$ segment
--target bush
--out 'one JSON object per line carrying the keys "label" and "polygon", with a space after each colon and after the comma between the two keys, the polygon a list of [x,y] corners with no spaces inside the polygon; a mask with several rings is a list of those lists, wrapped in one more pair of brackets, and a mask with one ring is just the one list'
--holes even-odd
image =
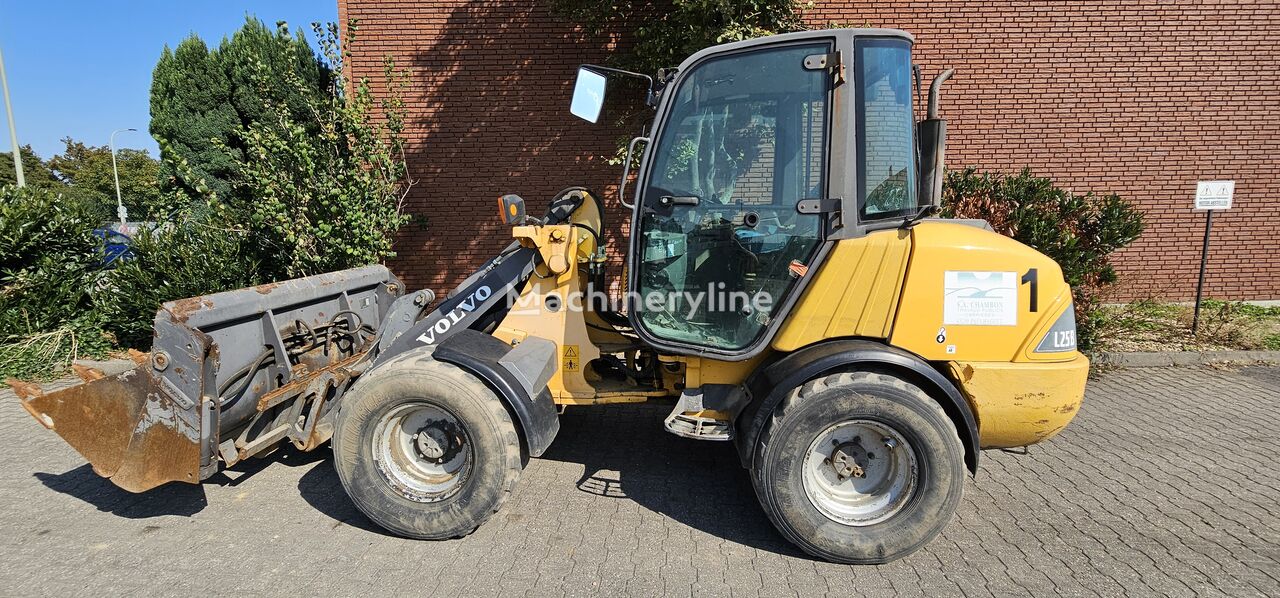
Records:
{"label": "bush", "polygon": [[1028,168],[1015,175],[980,173],[971,167],[961,170],[951,170],[946,173],[943,195],[943,215],[947,217],[985,219],[997,231],[1036,249],[1055,260],[1061,267],[1067,283],[1072,285],[1080,346],[1084,349],[1090,348],[1098,322],[1097,308],[1105,289],[1116,282],[1117,275],[1109,259],[1112,253],[1136,240],[1143,230],[1142,212],[1117,195],[1076,194],[1057,187],[1049,179],[1034,176]]}
{"label": "bush", "polygon": [[158,308],[164,302],[263,283],[256,263],[247,248],[245,230],[227,221],[225,208],[213,204],[180,214],[172,222],[154,230],[142,231],[134,237],[134,259],[122,264],[112,271],[103,292],[99,293],[98,308],[104,320],[104,326],[124,347],[147,348],[151,345],[153,319]]}
{"label": "bush", "polygon": [[[334,82],[323,96],[306,93],[315,83],[297,74],[304,69],[291,63],[299,58],[291,55],[274,69],[260,61],[251,80],[266,90],[273,86],[294,90],[285,94],[303,104],[301,109],[265,99],[271,115],[249,125],[237,133],[245,155],[237,164],[239,174],[233,186],[240,195],[255,198],[242,207],[249,240],[268,276],[275,278],[291,278],[375,263],[392,255],[392,234],[408,220],[402,210],[403,200],[412,184],[408,179],[404,153],[402,89],[406,78],[388,58],[384,70],[387,97],[375,102],[367,80],[352,81],[348,94],[336,25],[323,28],[315,24],[314,31]],[[350,44],[356,34],[353,27],[346,38]],[[288,37],[282,25],[280,37]],[[264,91],[261,98],[272,97]]]}
{"label": "bush", "polygon": [[100,319],[93,309],[91,291],[101,276],[102,242],[93,232],[105,217],[99,205],[47,188],[0,186],[0,377],[42,377],[53,373],[72,359],[85,355],[100,355],[111,345],[100,333]]}

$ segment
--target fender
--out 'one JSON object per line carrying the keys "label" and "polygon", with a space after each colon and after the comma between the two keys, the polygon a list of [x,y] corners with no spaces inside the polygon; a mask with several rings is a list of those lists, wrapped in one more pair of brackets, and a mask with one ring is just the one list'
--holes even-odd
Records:
{"label": "fender", "polygon": [[979,432],[976,419],[968,403],[951,381],[920,357],[901,349],[870,340],[854,339],[837,339],[811,345],[785,355],[758,369],[745,382],[753,401],[736,421],[735,440],[743,466],[750,468],[753,462],[755,445],[773,411],[791,391],[808,381],[828,373],[860,365],[878,365],[909,374],[913,382],[937,400],[956,425],[962,444],[966,449],[965,460],[970,472],[976,474],[979,448]]}
{"label": "fender", "polygon": [[482,332],[464,329],[456,332],[436,346],[432,355],[434,359],[458,366],[479,378],[496,393],[514,415],[515,422],[529,456],[538,457],[547,449],[558,432],[560,426],[555,405],[546,384],[554,370],[556,362],[556,344],[533,336],[527,339],[515,350],[502,341]]}

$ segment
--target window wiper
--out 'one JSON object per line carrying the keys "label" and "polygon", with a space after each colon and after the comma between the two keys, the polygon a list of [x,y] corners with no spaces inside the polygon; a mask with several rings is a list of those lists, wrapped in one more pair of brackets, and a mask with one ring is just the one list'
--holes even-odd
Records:
{"label": "window wiper", "polygon": [[939,207],[935,205],[931,204],[923,207],[913,215],[904,219],[901,228],[907,228],[932,214]]}

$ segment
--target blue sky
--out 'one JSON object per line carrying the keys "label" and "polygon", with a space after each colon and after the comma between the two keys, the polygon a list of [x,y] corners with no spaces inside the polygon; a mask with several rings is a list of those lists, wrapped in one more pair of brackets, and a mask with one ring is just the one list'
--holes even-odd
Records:
{"label": "blue sky", "polygon": [[[148,134],[150,81],[153,68],[166,44],[172,47],[193,32],[213,46],[240,27],[247,12],[255,15],[269,25],[284,19],[294,29],[308,29],[312,21],[337,21],[337,0],[286,0],[253,2],[241,0],[98,1],[0,0],[0,49],[3,53],[20,144],[31,144],[42,159],[61,153],[63,137],[70,136],[91,145],[106,145],[112,129],[135,127],[139,132],[117,134],[117,147],[148,149],[156,157],[159,149]],[[0,117],[0,152],[10,150],[7,122]]]}

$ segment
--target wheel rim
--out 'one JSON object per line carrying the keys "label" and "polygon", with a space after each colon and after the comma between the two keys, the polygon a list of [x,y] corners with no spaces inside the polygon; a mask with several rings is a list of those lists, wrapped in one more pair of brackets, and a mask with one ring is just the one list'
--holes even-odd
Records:
{"label": "wheel rim", "polygon": [[806,454],[803,469],[803,484],[808,499],[825,517],[842,524],[856,526],[871,525],[885,520],[902,510],[915,492],[918,472],[917,459],[912,447],[900,433],[883,423],[866,420],[851,420],[830,426],[817,436]]}
{"label": "wheel rim", "polygon": [[436,502],[447,498],[458,492],[471,472],[474,460],[472,446],[466,430],[459,419],[443,407],[424,401],[418,401],[396,407],[381,417],[375,430],[373,445],[373,457],[379,471],[387,483],[399,494],[416,502]]}

